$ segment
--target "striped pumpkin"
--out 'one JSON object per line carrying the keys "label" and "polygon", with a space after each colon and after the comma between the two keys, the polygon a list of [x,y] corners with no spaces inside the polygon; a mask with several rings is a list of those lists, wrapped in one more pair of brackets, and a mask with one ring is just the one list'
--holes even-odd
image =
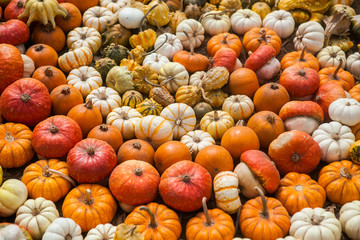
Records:
{"label": "striped pumpkin", "polygon": [[138,127],[139,122],[142,117],[142,116],[137,110],[127,106],[124,106],[119,108],[115,108],[113,111],[108,114],[106,121],[107,124],[117,127],[120,131],[124,139],[130,139],[134,138],[135,134],[135,129],[137,125]]}
{"label": "striped pumpkin", "polygon": [[101,33],[105,32],[108,23],[113,19],[114,15],[110,10],[104,7],[96,6],[94,6],[85,11],[83,15],[83,25],[87,27],[91,27],[96,29],[97,30]]}
{"label": "striped pumpkin", "polygon": [[62,71],[66,72],[67,73],[76,68],[78,68],[82,66],[86,66],[90,64],[91,63],[93,59],[93,55],[91,49],[87,47],[83,46],[83,47],[78,48],[65,53],[58,58],[58,64]]}
{"label": "striped pumpkin", "polygon": [[136,127],[135,132],[136,138],[147,141],[156,149],[161,145],[166,142],[171,141],[173,138],[173,133],[171,125],[167,120],[160,116],[151,115],[141,118],[141,119],[139,123]]}
{"label": "striped pumpkin", "polygon": [[86,98],[89,93],[94,90],[102,86],[103,81],[102,80],[100,73],[95,70],[95,68],[87,66],[83,66],[72,70],[69,74],[67,78],[67,84],[71,85],[78,89],[81,93],[84,98]]}
{"label": "striped pumpkin", "polygon": [[254,110],[254,105],[252,101],[248,96],[244,95],[233,95],[225,99],[222,106],[222,110],[228,112],[233,118],[235,122],[240,121],[238,120],[246,119],[251,116]]}
{"label": "striped pumpkin", "polygon": [[87,96],[86,100],[91,99],[94,106],[96,106],[100,111],[103,117],[106,117],[112,110],[116,108],[121,107],[121,98],[118,93],[118,92],[111,88],[107,87],[101,87],[94,90]]}
{"label": "striped pumpkin", "polygon": [[143,47],[145,51],[151,50],[150,49],[154,46],[157,36],[156,32],[152,29],[148,29],[143,31],[142,31],[137,34],[132,35],[129,39],[129,42],[132,48],[134,48],[139,45]]}
{"label": "striped pumpkin", "polygon": [[125,6],[129,3],[130,3],[130,0],[100,0],[100,6],[108,9],[114,13],[115,13],[121,8]]}
{"label": "striped pumpkin", "polygon": [[200,124],[201,130],[208,132],[215,140],[220,140],[225,132],[233,126],[234,126],[234,121],[232,117],[227,112],[223,111],[211,111],[213,112],[206,113],[202,119],[201,118]]}
{"label": "striped pumpkin", "polygon": [[214,179],[213,183],[216,202],[218,207],[226,212],[230,214],[237,212],[241,205],[241,202],[239,196],[238,181],[238,177],[234,172],[228,171],[225,171],[218,173]]}
{"label": "striped pumpkin", "polygon": [[67,46],[68,48],[73,50],[80,47],[84,46],[90,48],[90,50],[94,53],[95,53],[100,49],[102,42],[101,34],[95,28],[83,27],[78,27],[69,32],[67,36]]}
{"label": "striped pumpkin", "polygon": [[210,134],[201,130],[194,130],[196,131],[191,131],[186,134],[182,137],[180,141],[187,146],[190,151],[192,155],[193,159],[195,159],[199,151],[208,146],[214,145],[215,141]]}
{"label": "striped pumpkin", "polygon": [[352,161],[357,164],[360,164],[360,141],[355,141],[357,142],[353,143],[350,149],[350,153],[349,154]]}
{"label": "striped pumpkin", "polygon": [[173,135],[174,139],[179,139],[183,136],[188,132],[194,130],[196,123],[196,118],[194,110],[189,106],[183,103],[174,103],[167,106],[167,107],[163,109],[160,115],[161,116],[167,120],[168,120],[172,127],[173,131]]}
{"label": "striped pumpkin", "polygon": [[122,97],[122,105],[125,106],[130,106],[131,108],[135,108],[137,104],[143,102],[143,97],[141,93],[137,91],[133,90],[129,90],[124,93]]}
{"label": "striped pumpkin", "polygon": [[136,110],[142,114],[143,116],[152,115],[159,115],[162,109],[162,106],[151,98],[150,99],[146,98],[144,101],[139,104],[136,105]]}

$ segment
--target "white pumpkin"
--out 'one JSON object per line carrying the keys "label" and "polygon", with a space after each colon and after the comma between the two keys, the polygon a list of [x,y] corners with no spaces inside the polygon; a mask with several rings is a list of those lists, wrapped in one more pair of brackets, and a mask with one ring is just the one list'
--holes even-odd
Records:
{"label": "white pumpkin", "polygon": [[354,240],[356,240],[360,239],[360,224],[359,226],[360,220],[360,201],[356,200],[353,201],[345,204],[341,207],[340,212],[340,216],[339,220],[340,220],[342,226],[342,230],[345,232],[348,237]]}
{"label": "white pumpkin", "polygon": [[54,220],[50,226],[47,229],[44,235],[43,236],[42,240],[69,240],[67,239],[76,240],[83,240],[82,234],[81,233],[81,229],[79,225],[75,223],[75,221],[69,218],[62,218],[62,217]]}
{"label": "white pumpkin", "polygon": [[[157,49],[156,52],[162,54],[162,55],[167,57],[170,60],[172,60],[174,55],[178,52],[183,50],[183,46],[181,42],[176,36],[176,35],[169,33],[166,33],[159,35],[156,40],[154,45],[154,49]],[[165,44],[159,48],[158,47],[162,44],[166,41]],[[166,40],[166,35],[169,38]]]}
{"label": "white pumpkin", "polygon": [[101,35],[98,30],[92,27],[77,27],[69,32],[67,36],[67,46],[68,48],[73,50],[81,47],[84,46],[88,47],[94,53],[98,52],[101,46],[102,42]]}
{"label": "white pumpkin", "polygon": [[328,109],[329,115],[332,120],[340,122],[348,126],[353,126],[360,122],[360,104],[357,100],[350,98],[340,98],[331,103]]}
{"label": "white pumpkin", "polygon": [[92,27],[94,28],[101,33],[105,32],[107,28],[108,23],[110,23],[114,16],[112,11],[104,7],[96,6],[95,6],[86,10],[83,15],[82,20],[84,26],[88,27]]}
{"label": "white pumpkin", "polygon": [[319,51],[323,48],[325,36],[324,35],[324,28],[318,23],[314,21],[311,21],[300,24],[296,33],[296,37],[293,39],[295,50],[300,51],[304,48],[305,44],[307,47],[307,51],[313,54],[317,53]]}
{"label": "white pumpkin", "polygon": [[225,171],[218,173],[215,177],[213,181],[213,185],[215,196],[216,202],[218,207],[229,214],[236,213],[241,206],[241,203],[239,195],[238,183],[238,179],[237,175],[233,172],[229,171]]}
{"label": "white pumpkin", "polygon": [[280,38],[286,38],[290,36],[293,32],[295,27],[295,22],[291,14],[291,13],[288,12],[284,10],[277,10],[279,11],[274,11],[266,15],[266,16],[263,20],[263,27],[266,27],[273,30],[274,31],[278,34]]}
{"label": "white pumpkin", "polygon": [[120,131],[124,139],[130,139],[134,138],[135,134],[135,127],[138,126],[139,122],[142,117],[142,116],[137,110],[132,108],[128,106],[124,106],[122,107],[113,109],[113,111],[108,114],[106,121],[106,123],[113,126],[118,128]]}
{"label": "white pumpkin", "polygon": [[135,134],[136,138],[147,141],[156,149],[161,145],[166,142],[171,141],[173,138],[173,130],[171,124],[164,118],[160,116],[151,115],[141,118],[138,125],[136,125],[135,132]]}
{"label": "white pumpkin", "polygon": [[[184,48],[189,49],[190,49],[190,43],[189,41],[191,41],[194,48],[199,47],[204,40],[204,37],[205,31],[202,25],[197,21],[193,19],[186,19],[179,23],[179,24],[176,29],[176,36],[181,42]],[[190,40],[188,38],[184,32],[188,32],[187,33],[190,38]]]}
{"label": "white pumpkin", "polygon": [[154,69],[157,74],[159,74],[160,70],[166,63],[170,62],[168,58],[159,53],[150,53],[152,54],[148,55],[144,58],[143,65],[148,65],[153,69]]}
{"label": "white pumpkin", "polygon": [[225,14],[221,11],[210,11],[208,12],[203,14],[200,21],[206,32],[211,35],[216,35],[222,33],[229,32],[231,25],[229,16]]}
{"label": "white pumpkin", "polygon": [[142,20],[144,16],[144,13],[140,10],[136,8],[129,7],[125,7],[123,8],[122,8],[117,12],[118,16],[119,23],[123,26],[128,29],[135,29],[140,28],[140,27],[142,24]]}
{"label": "white pumpkin", "polygon": [[59,213],[54,203],[53,202],[42,197],[27,200],[17,211],[15,221],[15,223],[25,228],[30,234],[34,239],[41,239],[46,230],[53,221],[59,217]]}
{"label": "white pumpkin", "polygon": [[194,130],[196,123],[196,118],[194,110],[189,106],[187,104],[181,103],[174,103],[169,105],[161,111],[160,116],[166,119],[171,124],[173,131],[173,138],[175,139],[179,139],[183,136],[188,132]]}
{"label": "white pumpkin", "polygon": [[24,54],[21,54],[21,55],[24,65],[23,78],[29,78],[33,75],[32,74],[35,70],[35,66],[34,62],[31,58]]}
{"label": "white pumpkin", "polygon": [[93,105],[97,107],[100,111],[103,117],[105,118],[112,110],[116,108],[121,107],[121,98],[118,92],[111,88],[107,87],[100,87],[90,92],[90,94],[86,97],[86,101],[85,102],[90,99],[92,100]]}
{"label": "white pumpkin", "polygon": [[82,67],[74,69],[70,72],[67,78],[67,84],[71,85],[78,89],[81,93],[84,98],[86,98],[89,93],[94,90],[102,86],[103,82],[101,75],[95,68],[87,66],[82,66]]}
{"label": "white pumpkin", "polygon": [[16,179],[10,179],[3,182],[3,183],[0,189],[0,217],[8,217],[16,213],[17,209],[25,202],[28,196],[28,193],[26,185],[22,182]]}
{"label": "white pumpkin", "polygon": [[276,57],[273,57],[270,61],[266,63],[259,69],[255,72],[257,76],[260,85],[262,85],[264,84],[268,81],[272,79],[279,73],[281,69],[281,65],[279,61]]}
{"label": "white pumpkin", "polygon": [[317,58],[319,62],[321,68],[332,67],[338,67],[340,64],[340,59],[342,59],[342,63],[341,68],[345,68],[346,62],[346,57],[345,53],[340,47],[336,46],[328,46],[324,48],[317,54]]}
{"label": "white pumpkin", "polygon": [[192,157],[194,160],[199,151],[208,146],[214,145],[215,141],[213,137],[208,133],[201,130],[194,130],[196,131],[191,131],[187,133],[182,137],[180,141],[187,146],[187,147],[190,151],[192,155]]}
{"label": "white pumpkin", "polygon": [[191,75],[189,80],[189,84],[192,85],[197,86],[201,86],[202,84],[202,80],[206,73],[205,71],[197,71]]}
{"label": "white pumpkin", "polygon": [[262,23],[261,17],[255,12],[249,9],[239,9],[233,14],[232,15],[230,20],[231,22],[231,27],[234,32],[240,35],[242,35],[249,31],[252,28],[257,27],[261,27]]}
{"label": "white pumpkin", "polygon": [[235,122],[240,121],[238,120],[246,119],[251,116],[254,111],[254,105],[252,101],[248,96],[244,95],[233,95],[227,98],[226,98],[222,106],[222,110],[229,113],[233,118]]}
{"label": "white pumpkin", "polygon": [[291,236],[287,236],[284,238],[278,238],[275,240],[300,240]]}
{"label": "white pumpkin", "polygon": [[341,225],[340,221],[336,218],[334,214],[321,208],[304,208],[299,212],[295,213],[291,218],[291,224],[289,232],[291,236],[304,240],[341,240]]}
{"label": "white pumpkin", "polygon": [[109,223],[105,224],[100,224],[95,227],[88,232],[84,240],[100,240],[104,239],[109,240],[114,240],[115,237],[116,227]]}
{"label": "white pumpkin", "polygon": [[354,54],[349,55],[346,61],[346,70],[353,74],[356,79],[360,79],[360,53],[358,52],[352,53]]}
{"label": "white pumpkin", "polygon": [[347,159],[351,145],[355,142],[355,137],[350,128],[335,121],[328,123],[323,123],[313,132],[312,136],[315,141],[319,144],[321,151],[321,159],[326,162],[331,162],[340,160]]}
{"label": "white pumpkin", "polygon": [[83,46],[84,47],[77,48],[73,50],[70,49],[70,50],[62,55],[58,58],[58,64],[60,68],[63,72],[68,73],[72,70],[73,70],[82,66],[87,66],[92,62],[93,58],[93,54],[90,48]]}
{"label": "white pumpkin", "polygon": [[18,226],[14,224],[10,224],[0,230],[0,240],[27,240],[27,238],[22,231],[19,226]]}
{"label": "white pumpkin", "polygon": [[160,70],[158,78],[159,83],[164,85],[166,88],[171,94],[175,94],[177,89],[182,86],[187,85],[188,85],[189,79],[189,74],[184,66],[179,63],[175,62],[171,62],[164,64],[164,65]]}
{"label": "white pumpkin", "polygon": [[131,0],[100,0],[100,6],[103,7],[107,8],[115,14],[117,11],[126,6],[129,4],[130,4]]}

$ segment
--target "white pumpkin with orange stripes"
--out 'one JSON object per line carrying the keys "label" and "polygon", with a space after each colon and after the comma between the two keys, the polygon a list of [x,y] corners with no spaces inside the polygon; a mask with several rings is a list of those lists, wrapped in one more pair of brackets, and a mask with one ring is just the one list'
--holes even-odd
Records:
{"label": "white pumpkin with orange stripes", "polygon": [[222,106],[222,110],[228,112],[233,118],[235,122],[240,121],[238,120],[246,119],[251,116],[254,111],[254,106],[253,102],[248,96],[244,95],[233,95],[227,98],[226,98]]}
{"label": "white pumpkin with orange stripes", "polygon": [[170,123],[164,118],[160,116],[150,115],[147,116],[142,118],[139,123],[136,127],[135,130],[135,134],[136,138],[147,141],[148,142],[156,149],[161,145],[166,142],[171,141],[173,138],[173,131]]}
{"label": "white pumpkin with orange stripes", "polygon": [[220,111],[217,110],[206,113],[200,122],[200,126],[201,130],[208,132],[215,140],[220,140],[225,132],[233,126],[234,126],[234,121],[230,114],[224,111]]}
{"label": "white pumpkin with orange stripes", "polygon": [[131,0],[100,0],[100,6],[108,9],[114,13],[114,15],[117,11],[131,3]]}
{"label": "white pumpkin with orange stripes", "polygon": [[240,191],[238,188],[238,179],[237,175],[233,172],[229,171],[224,171],[219,173],[218,173],[214,179],[213,184],[216,202],[218,207],[226,212],[230,214],[237,212],[240,207],[241,207],[241,203],[239,195]]}
{"label": "white pumpkin with orange stripes", "polygon": [[71,85],[78,89],[81,93],[84,98],[86,98],[89,93],[94,90],[102,86],[103,81],[102,80],[101,75],[95,68],[87,66],[83,66],[72,70],[69,74],[67,78],[67,84]]}
{"label": "white pumpkin with orange stripes", "polygon": [[83,25],[87,27],[92,27],[96,29],[101,33],[102,33],[106,30],[107,26],[108,23],[113,19],[114,15],[112,11],[104,7],[96,6],[95,6],[86,10],[83,15]]}
{"label": "white pumpkin with orange stripes", "polygon": [[198,153],[198,152],[204,148],[215,144],[215,141],[212,136],[208,133],[201,130],[194,130],[196,131],[191,131],[187,133],[182,137],[180,141],[187,146],[187,147],[190,151],[194,160]]}
{"label": "white pumpkin with orange stripes", "polygon": [[94,106],[96,106],[100,111],[103,117],[107,117],[107,116],[112,110],[116,108],[121,107],[121,98],[118,92],[111,88],[107,87],[101,87],[92,91],[87,97],[85,102],[89,99],[91,99]]}
{"label": "white pumpkin with orange stripes", "polygon": [[109,113],[107,117],[106,122],[108,124],[114,126],[119,129],[124,139],[130,139],[134,138],[135,134],[135,129],[137,125],[138,127],[139,122],[142,117],[142,116],[137,110],[132,108],[128,106],[124,106],[122,107],[116,108]]}
{"label": "white pumpkin with orange stripes", "polygon": [[94,28],[88,27],[77,27],[68,33],[67,38],[67,47],[70,49],[75,49],[79,48],[83,46],[90,48],[93,53],[97,53],[100,48],[102,43],[101,33],[100,35],[99,31]]}
{"label": "white pumpkin with orange stripes", "polygon": [[67,73],[76,68],[78,68],[82,66],[86,66],[88,65],[92,62],[93,58],[93,54],[90,48],[84,46],[73,50],[71,50],[65,53],[58,58],[58,64],[62,71]]}

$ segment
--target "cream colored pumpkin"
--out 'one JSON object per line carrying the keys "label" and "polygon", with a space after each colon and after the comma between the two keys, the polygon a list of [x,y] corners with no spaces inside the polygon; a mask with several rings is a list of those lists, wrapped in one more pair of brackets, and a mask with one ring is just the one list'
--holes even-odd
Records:
{"label": "cream colored pumpkin", "polygon": [[284,238],[278,238],[275,240],[300,240],[291,236],[287,236]]}
{"label": "cream colored pumpkin", "polygon": [[114,240],[115,237],[116,227],[109,223],[105,224],[100,224],[95,227],[88,232],[84,240]]}
{"label": "cream colored pumpkin", "polygon": [[295,213],[291,218],[291,224],[289,232],[291,236],[304,240],[340,240],[341,238],[341,225],[340,221],[336,218],[334,214],[321,208],[314,208],[316,209],[308,208],[304,208],[299,212]]}
{"label": "cream colored pumpkin", "polygon": [[117,91],[113,90],[112,88],[106,87],[100,87],[90,92],[90,94],[86,97],[86,101],[85,102],[90,99],[92,100],[93,106],[97,107],[100,111],[103,117],[105,118],[112,110],[116,108],[121,107],[121,98]]}
{"label": "cream colored pumpkin", "polygon": [[24,235],[23,231],[22,230],[18,225],[14,224],[9,224],[0,230],[0,240],[28,240],[28,237]]}
{"label": "cream colored pumpkin", "polygon": [[24,54],[21,54],[22,59],[24,63],[23,79],[24,78],[29,78],[33,75],[32,74],[35,70],[35,66],[34,62],[31,58]]}
{"label": "cream colored pumpkin", "polygon": [[[157,49],[156,52],[162,54],[162,55],[167,57],[170,60],[172,60],[173,56],[178,52],[183,50],[183,46],[181,42],[176,36],[176,35],[169,33],[166,33],[159,35],[156,40],[154,45],[154,49]],[[158,47],[162,44],[166,41],[165,44],[159,48]],[[166,35],[169,38],[166,40]]]}
{"label": "cream colored pumpkin", "polygon": [[229,113],[231,115],[235,122],[240,121],[238,120],[246,119],[251,116],[254,111],[254,105],[252,101],[248,96],[244,95],[233,95],[225,99],[222,106],[222,110]]}
{"label": "cream colored pumpkin", "polygon": [[234,121],[230,114],[224,111],[211,111],[213,112],[206,113],[202,119],[201,118],[200,124],[201,130],[208,132],[215,140],[220,140],[225,132],[234,125]]}
{"label": "cream colored pumpkin", "polygon": [[324,38],[325,40],[324,32],[324,28],[318,23],[314,21],[310,21],[308,22],[302,23],[298,28],[297,33],[296,31],[296,36],[293,40],[295,49],[298,51],[300,51],[304,48],[305,44],[307,47],[307,51],[313,54],[317,53],[320,49],[321,50],[324,45]]}
{"label": "cream colored pumpkin", "polygon": [[62,218],[62,217],[54,220],[47,229],[44,235],[43,236],[42,240],[69,240],[67,239],[76,240],[83,240],[82,234],[81,233],[81,229],[79,225],[75,223],[75,221],[69,218]]}
{"label": "cream colored pumpkin", "polygon": [[65,53],[58,58],[58,64],[62,71],[66,72],[67,73],[76,68],[78,68],[82,66],[86,66],[90,64],[91,63],[93,59],[93,55],[91,49],[87,47],[84,46],[71,51]]}
{"label": "cream colored pumpkin", "polygon": [[118,16],[119,23],[123,26],[128,29],[135,29],[139,28],[142,24],[142,20],[144,16],[144,12],[136,8],[130,7],[124,7],[119,10],[116,15]]}
{"label": "cream colored pumpkin", "polygon": [[5,181],[2,185],[0,189],[0,217],[8,217],[14,214],[18,209],[26,200],[28,196],[28,193],[27,188],[24,183],[16,179],[10,179]]}
{"label": "cream colored pumpkin", "polygon": [[323,123],[313,132],[312,136],[315,141],[319,144],[321,151],[321,156],[323,161],[330,162],[336,161],[344,159],[347,159],[351,145],[355,142],[355,137],[350,128],[335,121],[328,123]]}
{"label": "cream colored pumpkin", "polygon": [[[185,67],[179,63],[175,62],[171,62],[164,64],[164,65],[160,70],[158,78],[158,80],[161,85],[165,84],[166,89],[172,94],[176,93],[176,90],[181,86],[188,85],[189,79],[189,73],[187,72]],[[167,82],[166,84],[164,83]]]}
{"label": "cream colored pumpkin", "polygon": [[159,53],[153,53],[149,55],[148,55],[144,58],[143,65],[148,65],[153,69],[154,69],[157,74],[161,73],[160,72],[160,70],[166,63],[170,62],[168,58]]}
{"label": "cream colored pumpkin", "polygon": [[15,221],[15,223],[25,228],[30,234],[34,239],[41,239],[46,230],[53,221],[59,217],[59,213],[54,203],[51,201],[41,197],[27,200],[17,211]]}
{"label": "cream colored pumpkin", "polygon": [[266,15],[266,16],[263,20],[263,27],[265,27],[271,29],[276,32],[279,36],[281,38],[286,38],[290,36],[293,32],[295,27],[295,22],[291,14],[291,13],[288,12],[284,10],[277,10],[279,11],[274,11]]}
{"label": "cream colored pumpkin", "polygon": [[[194,48],[199,47],[204,40],[204,37],[205,31],[202,25],[197,21],[193,19],[188,19],[184,20],[177,26],[176,31],[176,36],[181,42],[184,48],[189,49],[190,49],[190,43],[189,41],[191,41]],[[184,32],[185,31],[188,35],[190,39],[190,40],[188,38]]]}
{"label": "cream colored pumpkin", "polygon": [[213,181],[213,185],[215,196],[216,202],[218,207],[229,214],[236,213],[241,206],[241,203],[239,195],[238,183],[238,179],[237,175],[233,172],[229,171],[225,171],[218,173],[215,177]]}
{"label": "cream colored pumpkin", "polygon": [[222,33],[229,32],[231,25],[229,16],[220,11],[211,11],[202,15],[200,21],[206,32],[211,35],[216,35],[220,33]]}
{"label": "cream colored pumpkin", "polygon": [[339,220],[340,220],[342,226],[342,230],[345,232],[348,237],[354,240],[356,240],[360,238],[360,224],[359,226],[360,218],[360,202],[359,200],[355,200],[353,201],[345,204],[341,207],[340,212],[340,216]]}
{"label": "cream colored pumpkin", "polygon": [[328,109],[329,115],[332,120],[340,122],[348,126],[353,126],[360,122],[360,104],[357,100],[350,98],[340,98],[331,103]]}
{"label": "cream colored pumpkin", "polygon": [[238,9],[231,17],[231,27],[234,32],[240,35],[242,35],[249,31],[252,28],[257,27],[261,27],[262,23],[261,17],[255,12],[250,10],[251,9]]}
{"label": "cream colored pumpkin", "polygon": [[189,106],[183,103],[174,103],[169,105],[161,111],[160,116],[166,119],[171,124],[173,131],[173,138],[175,139],[179,139],[183,136],[188,132],[194,130],[196,123],[196,119],[194,110]]}
{"label": "cream colored pumpkin", "polygon": [[359,52],[355,52],[347,57],[346,64],[346,70],[350,72],[356,79],[360,79],[360,54]]}
{"label": "cream colored pumpkin", "polygon": [[101,75],[95,68],[87,66],[83,66],[72,70],[69,74],[67,78],[67,84],[71,85],[78,89],[81,93],[84,98],[86,98],[89,93],[94,90],[102,86],[103,81],[101,77]]}
{"label": "cream colored pumpkin", "polygon": [[187,133],[182,137],[180,141],[185,144],[190,151],[192,155],[192,157],[194,160],[199,151],[208,146],[214,145],[215,141],[212,136],[208,133],[201,130],[195,130]]}
{"label": "cream colored pumpkin", "polygon": [[82,18],[83,24],[84,26],[88,27],[92,27],[99,31],[101,33],[105,32],[108,23],[112,20],[114,16],[112,11],[104,7],[96,6],[90,8],[85,11]]}
{"label": "cream colored pumpkin", "polygon": [[144,117],[140,120],[138,125],[136,125],[135,132],[135,134],[136,138],[147,141],[156,149],[161,145],[166,142],[171,141],[173,138],[173,130],[171,124],[164,118],[160,116],[150,115]]}
{"label": "cream colored pumpkin", "polygon": [[321,68],[332,67],[338,67],[340,63],[340,59],[342,59],[342,63],[341,68],[345,68],[346,64],[346,57],[345,53],[340,47],[336,46],[328,46],[324,48],[317,54],[317,58],[319,62]]}
{"label": "cream colored pumpkin", "polygon": [[142,117],[142,116],[137,110],[132,108],[128,106],[124,106],[122,107],[113,109],[108,115],[106,121],[107,124],[117,127],[120,131],[124,139],[130,139],[134,138],[135,134],[135,129],[137,125],[138,127],[139,122]]}
{"label": "cream colored pumpkin", "polygon": [[67,46],[68,48],[73,50],[79,48],[83,46],[90,48],[91,52],[95,54],[100,49],[102,42],[101,35],[98,30],[92,27],[77,27],[68,33],[67,38]]}
{"label": "cream colored pumpkin", "polygon": [[113,13],[115,14],[117,11],[126,6],[130,4],[131,2],[131,0],[100,0],[100,6],[108,9]]}

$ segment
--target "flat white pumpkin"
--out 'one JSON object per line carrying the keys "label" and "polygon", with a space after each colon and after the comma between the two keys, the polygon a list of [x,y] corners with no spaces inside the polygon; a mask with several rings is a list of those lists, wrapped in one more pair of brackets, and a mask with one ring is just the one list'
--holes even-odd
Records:
{"label": "flat white pumpkin", "polygon": [[43,236],[42,240],[69,240],[67,239],[76,240],[83,240],[82,234],[81,233],[81,229],[79,225],[75,223],[75,221],[69,218],[62,218],[62,217],[54,220],[47,229],[44,235]]}
{"label": "flat white pumpkin", "polygon": [[350,98],[340,98],[331,103],[328,109],[329,115],[332,120],[340,122],[348,126],[353,126],[360,122],[360,104],[357,100]]}
{"label": "flat white pumpkin", "polygon": [[354,54],[349,55],[346,61],[346,70],[353,74],[356,79],[360,79],[360,53],[358,52],[352,53]]}
{"label": "flat white pumpkin", "polygon": [[229,113],[233,118],[235,122],[239,121],[240,120],[245,119],[251,116],[254,111],[254,105],[252,101],[248,96],[244,95],[233,95],[227,98],[226,98],[222,106],[222,110]]}
{"label": "flat white pumpkin", "polygon": [[[190,42],[188,41],[191,41],[194,48],[199,47],[204,40],[204,37],[205,31],[202,25],[197,21],[193,19],[187,19],[185,20],[184,20],[180,23],[179,24],[176,29],[176,36],[181,42],[184,48],[189,49],[190,49]],[[184,31],[187,33],[190,38],[190,40],[189,40],[184,32]]]}
{"label": "flat white pumpkin", "polygon": [[94,53],[95,53],[100,49],[102,42],[101,34],[100,34],[98,30],[92,27],[77,27],[69,32],[67,36],[67,46],[68,48],[73,50],[81,47],[84,46],[88,47]]}
{"label": "flat white pumpkin", "polygon": [[192,157],[194,160],[199,151],[208,146],[214,145],[215,141],[213,137],[208,133],[201,130],[194,130],[196,131],[191,131],[187,133],[183,136],[182,137],[180,141],[187,146],[187,147],[190,151],[192,155]]}
{"label": "flat white pumpkin", "polygon": [[239,9],[232,15],[230,20],[231,22],[231,27],[234,32],[240,35],[242,35],[249,31],[252,28],[257,27],[261,27],[262,23],[261,17],[255,12],[249,9]]}
{"label": "flat white pumpkin", "polygon": [[102,86],[103,80],[102,81],[101,75],[95,68],[88,66],[83,66],[78,68],[71,70],[67,78],[67,84],[71,85],[78,89],[81,93],[84,98],[86,98],[89,93],[94,90]]}
{"label": "flat white pumpkin", "polygon": [[286,38],[290,36],[293,33],[295,25],[295,22],[291,14],[291,13],[288,12],[284,10],[277,10],[279,11],[274,11],[266,15],[266,16],[263,20],[263,26],[267,28],[271,29],[276,32],[279,36],[281,38]]}
{"label": "flat white pumpkin", "polygon": [[143,61],[143,65],[148,65],[153,69],[154,69],[157,74],[161,73],[160,72],[160,70],[166,63],[170,62],[168,58],[165,56],[159,53],[151,53],[151,54],[146,56]]}
{"label": "flat white pumpkin", "polygon": [[106,118],[109,113],[114,109],[120,107],[121,107],[121,98],[118,92],[111,88],[107,87],[100,87],[90,92],[90,94],[86,97],[86,101],[91,99],[94,106],[98,108],[100,111],[103,117]]}
{"label": "flat white pumpkin", "polygon": [[114,240],[115,237],[116,227],[109,223],[105,224],[100,224],[95,227],[88,232],[84,240],[104,240],[102,239],[110,240]]}
{"label": "flat white pumpkin", "polygon": [[216,35],[222,33],[229,32],[231,25],[229,16],[220,11],[211,11],[206,13],[205,13],[201,16],[201,20],[200,21],[206,32],[211,35]]}
{"label": "flat white pumpkin", "polygon": [[319,62],[321,68],[332,67],[338,67],[340,64],[340,59],[342,59],[342,63],[341,68],[345,68],[346,62],[346,57],[345,53],[340,47],[336,46],[328,46],[324,48],[317,54],[317,58]]}
{"label": "flat white pumpkin", "polygon": [[304,48],[305,44],[307,47],[307,51],[313,54],[317,53],[319,51],[323,48],[325,36],[324,35],[324,28],[318,23],[314,21],[311,21],[300,24],[296,33],[296,37],[293,39],[295,50],[300,51]]}
{"label": "flat white pumpkin", "polygon": [[360,239],[360,224],[359,226],[360,220],[360,201],[356,200],[353,201],[345,204],[341,207],[340,212],[340,216],[339,220],[340,220],[342,226],[342,230],[345,232],[348,237],[354,240],[356,240]]}
{"label": "flat white pumpkin", "polygon": [[142,115],[135,109],[128,106],[125,106],[113,109],[113,111],[108,114],[106,121],[106,123],[113,126],[118,128],[120,131],[124,139],[130,139],[134,138],[135,134],[135,128],[139,123],[139,122],[142,117]]}
{"label": "flat white pumpkin", "polygon": [[[169,33],[165,33],[160,35],[159,35],[156,40],[154,45],[154,49],[157,49],[156,52],[162,54],[162,55],[167,57],[170,60],[172,60],[173,56],[178,52],[183,50],[183,46],[180,40],[180,39],[177,38],[176,35]],[[164,45],[159,48],[158,48],[165,40],[167,41]],[[168,38],[167,40],[166,39],[166,35]]]}

